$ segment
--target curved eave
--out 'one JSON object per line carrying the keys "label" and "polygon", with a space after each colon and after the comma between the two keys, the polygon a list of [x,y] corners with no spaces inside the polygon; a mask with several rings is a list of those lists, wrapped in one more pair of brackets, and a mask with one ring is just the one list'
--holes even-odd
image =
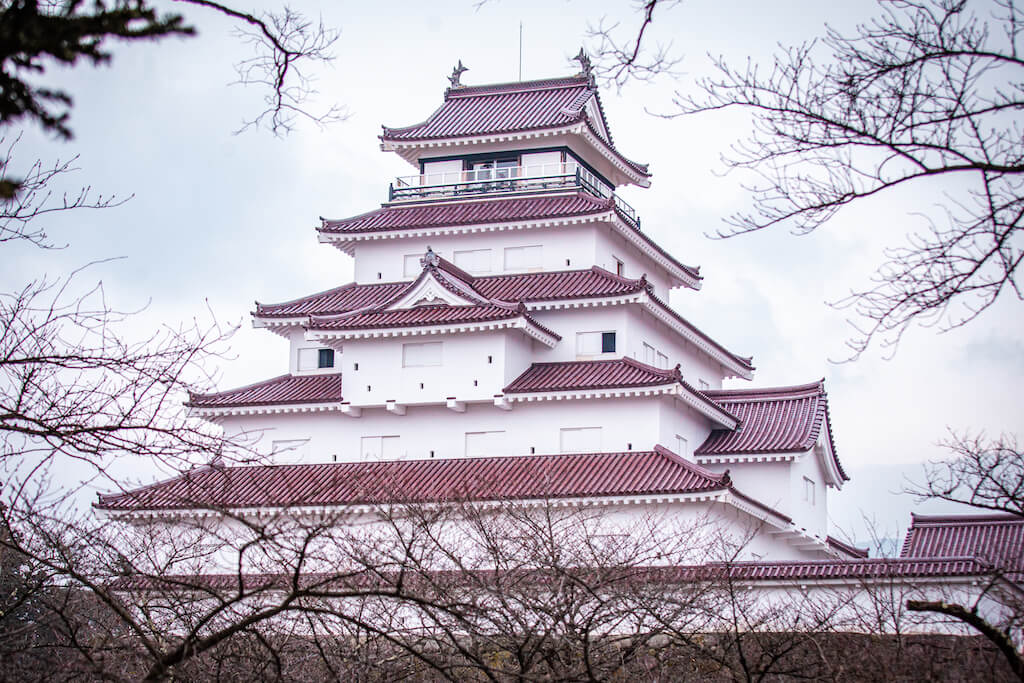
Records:
{"label": "curved eave", "polygon": [[702,395],[698,391],[683,383],[673,381],[654,385],[593,386],[568,389],[509,391],[495,396],[496,401],[506,404],[570,400],[581,400],[619,398],[633,398],[659,396],[669,396],[679,399],[699,412],[713,422],[727,429],[735,429],[739,424],[739,419]]}
{"label": "curved eave", "polygon": [[460,145],[477,145],[526,140],[564,135],[576,135],[580,137],[601,155],[623,176],[626,181],[641,187],[649,187],[651,174],[645,165],[632,161],[620,153],[599,135],[588,120],[584,119],[560,126],[525,129],[475,135],[465,135],[411,139],[389,137],[386,130],[380,137],[382,151],[393,151],[413,165],[418,166],[419,150],[424,149],[450,147]]}
{"label": "curved eave", "polygon": [[686,320],[660,299],[647,291],[641,299],[641,304],[657,318],[661,320],[679,333],[687,340],[731,373],[730,377],[737,377],[749,380],[753,378],[754,367],[751,363],[752,359],[744,358],[730,352]]}
{"label": "curved eave", "polygon": [[333,232],[317,228],[319,242],[332,244],[349,255],[354,255],[354,243],[362,241],[397,239],[491,232],[507,230],[520,230],[579,224],[602,221],[614,221],[615,212],[611,209],[598,212],[566,217],[529,219],[514,221],[502,221],[446,226],[416,226],[370,230],[355,232]]}
{"label": "curved eave", "polygon": [[291,413],[307,413],[337,411],[342,409],[342,401],[319,402],[299,401],[286,402],[271,402],[248,404],[241,403],[233,405],[211,406],[189,406],[189,414],[196,417],[213,420],[223,417],[250,415],[261,415]]}
{"label": "curved eave", "polygon": [[430,324],[411,326],[373,327],[351,328],[332,330],[311,326],[307,328],[305,336],[307,340],[327,343],[338,342],[348,339],[365,339],[412,336],[418,335],[453,334],[492,331],[508,329],[516,329],[552,348],[561,340],[560,336],[538,323],[528,316],[522,316],[500,319],[501,320]]}

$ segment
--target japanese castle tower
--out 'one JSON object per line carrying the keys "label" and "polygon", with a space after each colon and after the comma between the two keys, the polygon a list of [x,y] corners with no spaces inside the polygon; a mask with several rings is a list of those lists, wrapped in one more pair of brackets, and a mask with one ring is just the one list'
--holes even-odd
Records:
{"label": "japanese castle tower", "polygon": [[[387,204],[353,217],[322,220],[318,239],[354,258],[355,281],[293,301],[255,306],[254,325],[288,339],[289,373],[235,389],[190,397],[192,413],[221,425],[228,435],[246,434],[273,465],[207,468],[126,494],[102,496],[97,506],[111,514],[170,515],[207,502],[235,508],[324,507],[387,502],[387,491],[401,490],[404,501],[480,500],[589,502],[638,511],[657,504],[683,516],[711,510],[741,527],[762,529],[749,547],[749,559],[810,560],[864,557],[864,553],[828,537],[828,501],[847,479],[836,453],[823,381],[768,388],[722,389],[725,378],[754,379],[752,359],[727,349],[667,303],[671,289],[701,289],[700,269],[682,263],[658,245],[635,211],[615,194],[622,185],[650,186],[651,173],[616,147],[589,69],[574,77],[465,87],[457,70],[439,108],[420,124],[382,130],[381,149],[406,159],[417,173],[391,183]],[[206,475],[220,482],[202,494]]]}

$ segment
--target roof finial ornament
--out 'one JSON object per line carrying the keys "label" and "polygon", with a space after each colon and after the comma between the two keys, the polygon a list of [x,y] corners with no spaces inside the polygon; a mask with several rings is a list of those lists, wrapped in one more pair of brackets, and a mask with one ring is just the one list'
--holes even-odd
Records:
{"label": "roof finial ornament", "polygon": [[460,59],[457,66],[453,70],[452,75],[448,77],[452,88],[458,88],[465,87],[461,82],[461,74],[470,69],[464,66]]}
{"label": "roof finial ornament", "polygon": [[581,71],[580,75],[588,79],[588,80],[592,85],[594,81],[592,70],[593,69],[591,60],[582,46],[581,47],[578,54],[574,57],[572,59],[579,62]]}
{"label": "roof finial ornament", "polygon": [[439,266],[440,260],[436,253],[435,253],[429,245],[425,254],[420,260],[420,264],[422,268],[431,267],[435,267]]}

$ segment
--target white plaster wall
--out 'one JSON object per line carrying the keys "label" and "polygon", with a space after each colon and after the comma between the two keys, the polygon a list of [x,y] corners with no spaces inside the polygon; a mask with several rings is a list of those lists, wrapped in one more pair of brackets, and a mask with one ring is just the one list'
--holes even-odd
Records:
{"label": "white plaster wall", "polygon": [[494,392],[496,394],[529,368],[535,357],[543,353],[548,347],[532,338],[520,333],[505,334],[504,376],[502,387]]}
{"label": "white plaster wall", "polygon": [[316,374],[329,374],[342,371],[343,367],[342,354],[339,349],[335,349],[335,367],[309,370],[300,372],[298,368],[299,349],[318,349],[327,347],[315,341],[306,341],[305,332],[301,327],[296,326],[288,332],[289,347],[288,370],[290,374],[299,374],[303,375]]}
{"label": "white plaster wall", "polygon": [[459,413],[440,406],[409,406],[404,416],[389,413],[383,408],[364,408],[360,418],[349,417],[339,412],[291,413],[224,417],[222,421],[227,436],[246,435],[249,445],[269,456],[271,440],[309,439],[309,462],[356,461],[361,459],[361,436],[399,436],[401,457],[417,458],[465,456],[465,432],[504,431],[506,436],[500,440],[500,455],[549,454],[560,452],[560,428],[601,427],[600,450],[608,452],[650,450],[661,441],[663,412],[659,404],[671,398],[624,398],[514,403],[512,409],[507,411],[494,407],[493,402],[468,404],[464,413]]}
{"label": "white plaster wall", "polygon": [[654,286],[655,292],[660,298],[667,300],[669,279],[666,271],[647,256],[643,254],[608,224],[602,223],[596,231],[596,251],[597,257],[593,265],[597,265],[613,273],[616,272],[616,258],[624,264],[624,276],[635,280],[646,273],[648,281]]}
{"label": "white plaster wall", "polygon": [[509,247],[542,245],[542,266],[537,270],[554,271],[590,268],[595,262],[595,231],[592,224],[575,226],[562,226],[506,231],[366,241],[356,243],[354,249],[354,266],[355,282],[362,284],[410,280],[420,273],[407,277],[404,273],[404,258],[408,255],[422,256],[429,247],[442,257],[454,263],[454,252],[462,250],[492,249],[490,272],[480,272],[476,275],[493,275],[528,271],[504,269],[504,248]]}
{"label": "white plaster wall", "polygon": [[[382,405],[388,400],[401,404],[443,403],[449,396],[461,400],[489,400],[505,386],[505,336],[525,336],[518,329],[492,332],[401,336],[375,339],[349,340],[344,342],[344,398],[354,406]],[[425,343],[440,342],[442,346],[442,364],[438,366],[416,367],[403,367],[403,345],[409,343]]]}
{"label": "white plaster wall", "polygon": [[[710,421],[691,407],[680,400],[675,398],[671,399],[666,398],[659,401],[660,421],[658,442],[664,447],[689,460],[694,461],[693,452],[708,436],[712,428]],[[677,436],[683,437],[686,441],[686,452],[680,452]]]}
{"label": "white plaster wall", "polygon": [[[796,526],[805,528],[809,533],[823,537],[828,533],[828,511],[827,502],[828,488],[825,484],[825,473],[813,448],[797,457],[790,469],[790,492],[791,510],[788,514],[793,517]],[[804,500],[804,476],[814,482],[814,502],[809,502]]]}
{"label": "white plaster wall", "polygon": [[791,494],[790,462],[734,462],[704,465],[707,469],[721,473],[728,469],[735,486],[739,491],[787,515],[793,516],[793,508]]}

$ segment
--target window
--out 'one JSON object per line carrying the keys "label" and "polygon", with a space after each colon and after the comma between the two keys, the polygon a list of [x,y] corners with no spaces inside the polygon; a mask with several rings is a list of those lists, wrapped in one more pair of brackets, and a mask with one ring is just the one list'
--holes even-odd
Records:
{"label": "window", "polygon": [[470,167],[467,180],[472,181],[477,181],[495,179],[505,179],[518,177],[519,158],[515,157],[495,159],[473,162]]}
{"label": "window", "polygon": [[389,435],[385,436],[370,436],[361,438],[361,454],[363,459],[378,459],[389,460],[401,458],[404,454],[400,450],[400,437],[396,435]]}
{"label": "window", "polygon": [[815,482],[807,477],[803,477],[804,489],[804,500],[813,506],[815,503]]}
{"label": "window", "polygon": [[657,367],[661,369],[667,369],[669,366],[668,356],[658,351],[657,356]]}
{"label": "window", "polygon": [[540,270],[542,266],[542,246],[538,245],[530,245],[532,246],[512,247],[506,247],[504,250],[504,269],[507,271],[523,271]]}
{"label": "window", "polygon": [[309,371],[319,369],[319,348],[301,348],[297,350],[297,371]]}
{"label": "window", "polygon": [[429,342],[425,343],[409,343],[403,344],[403,367],[413,367],[436,366],[442,365],[442,342]]}
{"label": "window", "polygon": [[653,346],[646,343],[642,343],[643,353],[643,362],[653,366],[656,361],[656,352]]}
{"label": "window", "polygon": [[688,457],[689,453],[688,440],[684,437],[678,434],[675,436],[676,440],[676,451],[677,455],[684,457]]}
{"label": "window", "polygon": [[404,256],[403,264],[403,276],[409,278],[414,278],[418,276],[422,270],[422,266],[420,264],[420,259],[422,258],[422,254],[412,254]]}
{"label": "window", "polygon": [[601,427],[583,427],[581,428],[561,428],[560,433],[560,452],[565,453],[601,452]]}
{"label": "window", "polygon": [[613,256],[615,264],[615,271],[616,275],[625,277],[625,269],[624,262]]}
{"label": "window", "polygon": [[700,378],[699,383],[699,387],[701,391],[710,389],[710,386],[708,382]]}
{"label": "window", "polygon": [[467,457],[483,457],[503,454],[506,441],[504,431],[485,431],[481,432],[465,432],[465,452]]}
{"label": "window", "polygon": [[614,353],[616,350],[616,332],[582,332],[577,334],[577,355],[583,357],[599,355],[603,353]]}
{"label": "window", "polygon": [[335,353],[333,349],[321,348],[318,354],[318,369],[331,368],[335,367]]}
{"label": "window", "polygon": [[296,463],[308,460],[310,451],[309,443],[310,439],[294,439],[290,440],[274,440],[271,444],[271,452],[272,458],[277,464],[288,463]]}
{"label": "window", "polygon": [[472,250],[454,251],[454,259],[455,265],[472,274],[491,272],[491,249],[478,249]]}

